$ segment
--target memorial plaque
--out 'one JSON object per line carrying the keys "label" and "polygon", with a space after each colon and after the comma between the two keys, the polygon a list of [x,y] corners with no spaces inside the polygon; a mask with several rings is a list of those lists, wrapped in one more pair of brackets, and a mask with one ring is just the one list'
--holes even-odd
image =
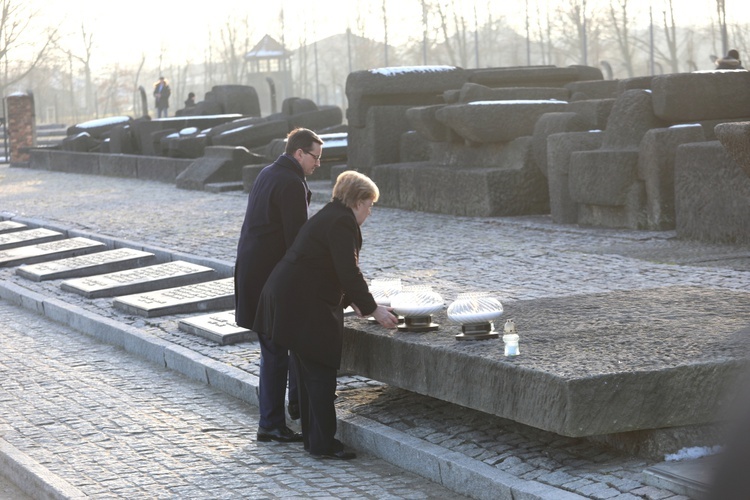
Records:
{"label": "memorial plaque", "polygon": [[179,329],[186,332],[199,336],[218,343],[224,345],[234,344],[239,342],[257,340],[257,334],[251,330],[240,327],[235,323],[235,317],[234,310],[226,311],[183,319],[179,321]]}
{"label": "memorial plaque", "polygon": [[217,280],[197,284],[114,298],[113,303],[114,307],[128,313],[149,317],[224,309],[234,307],[234,278],[225,278]]}
{"label": "memorial plaque", "polygon": [[35,228],[0,234],[0,251],[20,247],[48,242],[63,239],[67,236],[59,232],[43,228]]}
{"label": "memorial plaque", "polygon": [[31,265],[24,265],[16,269],[16,274],[34,281],[83,277],[113,272],[140,267],[150,264],[156,259],[153,253],[127,248],[119,248],[86,255]]}
{"label": "memorial plaque", "polygon": [[100,251],[107,247],[103,243],[85,238],[78,237],[19,247],[6,250],[0,250],[0,267],[21,264],[30,264],[48,261],[91,253]]}
{"label": "memorial plaque", "polygon": [[61,288],[67,291],[81,294],[88,298],[111,297],[119,295],[134,294],[183,285],[191,284],[210,279],[214,273],[213,269],[183,261],[174,261],[140,268],[81,278],[70,279],[61,283]]}
{"label": "memorial plaque", "polygon": [[0,233],[9,233],[21,230],[27,229],[27,225],[13,221],[0,221]]}

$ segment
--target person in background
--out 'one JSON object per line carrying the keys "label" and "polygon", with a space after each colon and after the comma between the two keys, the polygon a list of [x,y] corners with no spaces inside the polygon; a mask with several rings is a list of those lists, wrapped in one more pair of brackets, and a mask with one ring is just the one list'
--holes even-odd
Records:
{"label": "person in background", "polygon": [[184,103],[186,109],[195,107],[196,106],[195,97],[195,93],[191,92],[190,92],[187,99],[186,99]]}
{"label": "person in background", "polygon": [[[297,128],[288,134],[285,153],[259,173],[248,196],[247,208],[239,240],[235,268],[235,322],[241,327],[253,329],[259,297],[267,278],[293,242],[299,230],[307,220],[311,194],[305,178],[313,173],[320,164],[323,142],[313,131],[303,128]],[[294,442],[302,440],[302,436],[288,428],[285,417],[284,404],[289,373],[289,415],[294,420],[299,418],[296,370],[287,349],[277,347],[271,340],[263,335],[258,335],[261,353],[259,384],[259,398],[260,420],[256,437],[258,441]]]}
{"label": "person in background", "polygon": [[716,60],[715,63],[717,69],[744,69],[740,60],[738,50],[732,49],[727,52],[727,55],[722,58]]}
{"label": "person in background", "polygon": [[171,89],[167,81],[164,76],[160,76],[158,81],[154,85],[154,90],[153,94],[155,99],[155,106],[157,110],[157,118],[168,117],[169,100],[171,93]]}
{"label": "person in background", "polygon": [[396,328],[397,320],[390,309],[376,303],[358,266],[359,254],[362,244],[361,226],[370,214],[372,205],[379,198],[379,190],[373,181],[363,174],[353,171],[347,171],[340,174],[333,189],[333,198],[302,227],[294,243],[274,269],[266,282],[259,300],[253,329],[269,338],[280,348],[291,350],[297,366],[302,433],[305,449],[315,457],[345,460],[355,458],[355,453],[345,450],[343,443],[336,439],[336,413],[334,405],[337,373],[341,360],[343,341],[343,310],[350,304],[359,316],[372,316],[385,328]]}

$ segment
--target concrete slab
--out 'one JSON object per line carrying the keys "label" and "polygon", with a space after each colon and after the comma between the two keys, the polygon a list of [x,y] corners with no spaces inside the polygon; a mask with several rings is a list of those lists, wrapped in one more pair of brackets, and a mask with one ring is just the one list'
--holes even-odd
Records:
{"label": "concrete slab", "polygon": [[240,327],[235,323],[235,319],[234,310],[215,313],[187,318],[179,320],[179,329],[186,332],[199,336],[218,343],[224,345],[234,344],[239,342],[257,340],[257,334],[251,330]]}
{"label": "concrete slab", "polygon": [[8,233],[0,234],[0,250],[6,250],[19,247],[53,241],[65,238],[65,235],[59,232],[43,228],[35,228]]}
{"label": "concrete slab", "polygon": [[121,248],[75,257],[31,265],[24,265],[16,269],[16,274],[35,281],[83,277],[120,271],[126,269],[145,266],[152,263],[156,258],[153,253],[127,248]]}
{"label": "concrete slab", "polygon": [[144,293],[115,298],[112,304],[115,308],[131,314],[149,317],[225,309],[234,306],[234,279],[229,277],[224,279]]}
{"label": "concrete slab", "polygon": [[502,340],[458,342],[454,339],[461,327],[450,323],[443,312],[432,317],[441,327],[437,332],[405,333],[385,330],[358,318],[347,320],[341,368],[375,380],[570,437],[605,435],[639,430],[669,428],[715,423],[738,375],[747,367],[750,348],[750,293],[697,287],[667,287],[511,302],[504,304],[506,318],[514,318],[520,337],[520,356],[505,358]]}
{"label": "concrete slab", "polygon": [[22,264],[31,264],[86,254],[100,251],[106,248],[106,245],[100,242],[80,237],[58,240],[18,247],[0,251],[0,267]]}
{"label": "concrete slab", "polygon": [[174,261],[166,263],[96,276],[67,280],[61,283],[61,288],[67,291],[77,293],[89,298],[110,297],[118,295],[141,293],[158,289],[191,284],[211,279],[214,273],[213,269],[184,261]]}
{"label": "concrete slab", "polygon": [[24,224],[13,221],[7,220],[3,220],[5,221],[0,221],[0,233],[9,233],[27,229],[28,227]]}

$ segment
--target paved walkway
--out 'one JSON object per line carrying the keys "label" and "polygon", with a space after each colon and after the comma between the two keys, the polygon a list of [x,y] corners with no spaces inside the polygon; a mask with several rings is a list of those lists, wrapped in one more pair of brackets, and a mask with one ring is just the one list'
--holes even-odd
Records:
{"label": "paved walkway", "polygon": [[[394,468],[366,452],[374,452],[410,470],[419,471],[423,457],[438,457],[446,463],[436,480],[452,490],[480,498],[504,497],[504,491],[479,491],[485,485],[526,493],[528,498],[686,498],[644,483],[642,471],[654,462],[622,456],[581,440],[564,438],[353,376],[340,378],[339,409],[345,439],[362,451],[362,459],[344,465],[316,461],[289,447],[264,448],[254,443],[255,408],[167,371],[0,301],[0,333],[7,348],[0,359],[3,382],[0,437],[65,483],[89,496],[216,497],[314,496],[391,498],[456,497],[442,486]],[[461,218],[376,207],[363,228],[365,243],[361,257],[366,277],[400,277],[408,284],[432,284],[448,302],[464,291],[492,291],[505,303],[523,299],[674,285],[696,285],[750,291],[750,247],[711,245],[676,240],[673,233],[605,230],[553,225],[547,217]],[[0,166],[0,214],[117,238],[144,245],[232,263],[247,198],[241,192],[218,194],[179,190],[168,184],[11,168]],[[257,374],[258,346],[253,342],[221,347],[178,330],[179,317],[139,318],[113,310],[110,299],[87,300],[60,290],[58,281],[31,283],[8,269],[0,269],[3,285],[57,299],[76,310],[110,320],[252,376]],[[392,451],[374,450],[372,439],[393,442]]]}

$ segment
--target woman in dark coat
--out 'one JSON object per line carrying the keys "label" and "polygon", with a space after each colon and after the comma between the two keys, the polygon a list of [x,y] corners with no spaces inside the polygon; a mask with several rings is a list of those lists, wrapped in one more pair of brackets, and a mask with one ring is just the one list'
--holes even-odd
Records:
{"label": "woman in dark coat", "polygon": [[383,327],[396,328],[397,320],[387,307],[377,305],[358,266],[358,256],[362,243],[361,228],[379,194],[377,187],[368,177],[353,171],[347,171],[338,176],[331,200],[302,227],[294,243],[269,277],[261,294],[253,329],[271,338],[279,346],[290,349],[295,357],[299,371],[299,393],[302,431],[305,448],[313,455],[326,458],[347,459],[355,457],[354,453],[345,451],[342,443],[335,439],[336,419],[334,403],[337,371],[340,365],[343,339],[343,309],[350,304],[361,316],[374,316]]}

